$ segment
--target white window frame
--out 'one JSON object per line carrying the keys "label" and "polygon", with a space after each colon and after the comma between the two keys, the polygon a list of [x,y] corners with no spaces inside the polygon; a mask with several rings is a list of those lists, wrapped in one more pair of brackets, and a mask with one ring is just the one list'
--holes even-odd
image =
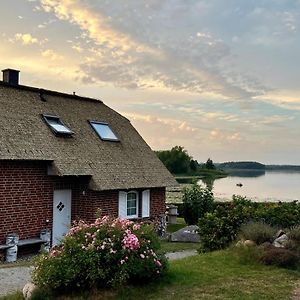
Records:
{"label": "white window frame", "polygon": [[[127,192],[123,191],[120,191],[119,194],[119,214],[118,212],[119,217],[129,219],[134,219],[138,218],[139,214],[139,195],[138,191],[132,190]],[[128,194],[130,194],[133,193],[136,195],[136,214],[132,215],[128,215],[127,213],[128,203]]]}

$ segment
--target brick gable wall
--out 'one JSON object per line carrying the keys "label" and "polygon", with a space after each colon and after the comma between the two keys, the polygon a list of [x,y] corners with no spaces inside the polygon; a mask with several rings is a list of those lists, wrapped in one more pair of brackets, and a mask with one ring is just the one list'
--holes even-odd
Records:
{"label": "brick gable wall", "polygon": [[[40,230],[46,228],[52,230],[53,190],[58,189],[72,189],[72,220],[83,219],[90,222],[95,220],[97,208],[100,208],[102,215],[118,216],[118,191],[93,191],[88,189],[88,184],[89,178],[81,178],[72,176],[61,178],[47,175],[47,162],[19,161],[0,161],[0,244],[4,243],[6,235],[10,233],[18,233],[21,239],[31,238],[39,236]],[[151,217],[156,217],[165,212],[165,188],[156,188],[151,190],[150,194],[151,204],[150,211]]]}

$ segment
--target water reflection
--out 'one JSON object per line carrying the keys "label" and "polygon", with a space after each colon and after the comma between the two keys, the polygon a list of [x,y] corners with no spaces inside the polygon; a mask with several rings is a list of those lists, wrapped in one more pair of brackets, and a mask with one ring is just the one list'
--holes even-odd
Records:
{"label": "water reflection", "polygon": [[[216,179],[214,182],[209,182],[200,179],[199,184],[208,184],[209,188],[211,188],[216,198],[219,199],[226,200],[231,199],[233,194],[245,196],[256,201],[291,201],[300,199],[300,172],[292,172],[270,171],[272,172],[258,170],[258,172],[254,172],[252,171],[248,173],[243,172],[238,174],[236,173],[225,178]],[[242,183],[242,186],[237,186],[238,183]]]}
{"label": "water reflection", "polygon": [[232,170],[234,171],[230,171],[230,177],[256,177],[265,176],[266,172],[265,170]]}

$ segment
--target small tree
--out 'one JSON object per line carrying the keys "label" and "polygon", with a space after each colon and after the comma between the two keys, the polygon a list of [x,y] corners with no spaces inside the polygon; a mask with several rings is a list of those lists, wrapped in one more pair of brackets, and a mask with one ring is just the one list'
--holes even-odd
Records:
{"label": "small tree", "polygon": [[207,162],[205,164],[205,168],[208,169],[212,170],[216,169],[215,165],[214,165],[212,160],[209,158],[208,158]]}
{"label": "small tree", "polygon": [[191,187],[186,187],[183,191],[183,211],[185,222],[189,225],[194,225],[198,223],[199,218],[203,217],[205,213],[211,211],[214,207],[214,202],[213,193],[207,188],[202,187],[195,182]]}
{"label": "small tree", "polygon": [[183,147],[179,146],[175,146],[170,150],[161,151],[157,151],[156,153],[159,159],[160,159],[170,172],[175,174],[186,173],[190,171],[190,166],[191,158]]}
{"label": "small tree", "polygon": [[195,172],[195,170],[196,172],[199,165],[197,161],[198,160],[195,160],[191,159],[190,164],[190,170]]}

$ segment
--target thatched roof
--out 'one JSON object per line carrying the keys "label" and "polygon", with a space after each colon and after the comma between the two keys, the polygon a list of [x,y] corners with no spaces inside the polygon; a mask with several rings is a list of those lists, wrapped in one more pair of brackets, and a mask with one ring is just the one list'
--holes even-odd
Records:
{"label": "thatched roof", "polygon": [[[0,81],[0,160],[37,160],[50,161],[52,175],[64,176],[71,175],[79,176],[84,175],[91,176],[90,187],[95,190],[127,189],[136,188],[162,187],[176,184],[175,180],[159,160],[150,148],[127,119],[98,100],[18,85],[12,86]],[[47,114],[59,116],[63,121],[75,134],[71,137],[56,137],[42,119],[41,114]],[[88,120],[107,122],[119,138],[119,142],[102,141],[90,125]]]}

